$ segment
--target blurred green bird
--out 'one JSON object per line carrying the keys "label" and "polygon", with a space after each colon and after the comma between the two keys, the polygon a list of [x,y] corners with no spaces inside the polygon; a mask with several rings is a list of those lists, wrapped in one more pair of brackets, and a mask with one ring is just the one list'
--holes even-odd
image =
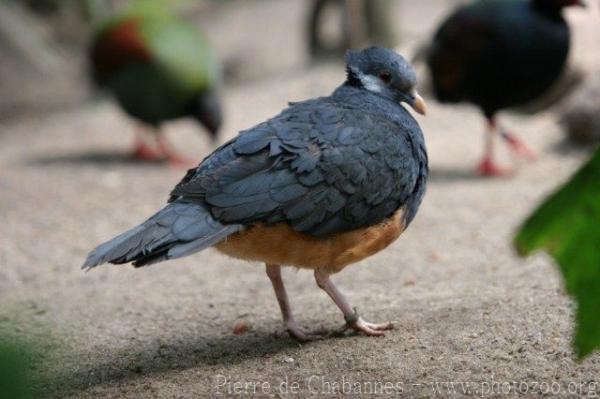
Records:
{"label": "blurred green bird", "polygon": [[[221,106],[217,91],[219,79],[219,67],[215,56],[202,35],[192,26],[172,14],[156,2],[140,1],[120,14],[101,24],[93,37],[90,49],[90,59],[92,79],[97,86],[113,94],[121,107],[128,114],[145,125],[137,130],[134,157],[144,160],[166,160],[176,164],[188,163],[172,150],[161,133],[160,126],[166,121],[189,117],[197,119],[206,129],[215,141],[222,122]],[[148,125],[155,134],[146,135]]]}

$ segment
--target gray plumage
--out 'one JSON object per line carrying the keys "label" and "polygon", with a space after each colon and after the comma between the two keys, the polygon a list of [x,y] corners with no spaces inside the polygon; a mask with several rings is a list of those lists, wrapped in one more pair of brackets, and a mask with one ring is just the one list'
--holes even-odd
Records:
{"label": "gray plumage", "polygon": [[91,267],[108,262],[116,264],[134,262],[134,266],[142,266],[170,259],[178,258],[201,250],[211,246],[227,236],[241,230],[241,225],[231,225],[225,226],[212,218],[207,210],[200,205],[181,202],[169,204],[146,221],[140,225],[99,246],[88,255],[83,267]]}
{"label": "gray plumage", "polygon": [[[372,48],[348,55],[348,80],[330,96],[292,104],[277,116],[246,131],[219,148],[188,173],[172,192],[169,205],[141,225],[97,248],[89,256],[83,267],[91,267],[105,262],[122,263],[133,261],[139,266],[186,255],[203,249],[248,226],[258,223],[287,223],[297,231],[318,237],[324,237],[376,224],[390,217],[400,208],[405,208],[405,223],[409,224],[415,215],[425,192],[428,169],[424,138],[416,121],[397,99],[406,99],[415,83],[414,72],[402,57],[387,49]],[[373,79],[364,80],[362,74],[368,74],[375,61],[377,68],[387,68],[394,73],[390,91],[382,94],[377,87],[373,92]],[[369,82],[369,90],[363,84]]]}

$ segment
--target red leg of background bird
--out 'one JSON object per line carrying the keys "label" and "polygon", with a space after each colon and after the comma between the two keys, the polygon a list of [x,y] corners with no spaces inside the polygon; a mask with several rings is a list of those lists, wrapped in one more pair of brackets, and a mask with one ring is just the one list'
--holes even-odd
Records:
{"label": "red leg of background bird", "polygon": [[191,160],[186,158],[180,154],[174,149],[172,147],[166,138],[163,132],[159,131],[156,137],[156,141],[160,152],[163,159],[167,160],[169,163],[171,165],[178,168],[188,168],[197,164]]}
{"label": "red leg of background bird", "polygon": [[497,165],[494,160],[494,145],[495,135],[497,130],[495,120],[492,118],[488,118],[488,131],[485,138],[484,156],[477,169],[477,174],[488,177],[493,177],[504,176],[510,173],[510,171]]}
{"label": "red leg of background bird", "polygon": [[510,147],[513,152],[517,155],[527,159],[530,161],[534,161],[538,159],[536,152],[526,145],[525,142],[513,134],[505,131],[502,131],[501,135],[506,141]]}
{"label": "red leg of background bird", "polygon": [[302,331],[297,324],[293,316],[288,298],[281,275],[281,267],[278,265],[272,265],[266,264],[266,272],[273,286],[278,303],[280,307],[284,323],[290,335],[294,338],[300,341],[308,341],[317,338],[317,336]]}
{"label": "red leg of background bird", "polygon": [[148,142],[148,136],[150,135],[145,127],[138,126],[135,131],[135,135],[134,148],[131,155],[134,159],[146,162],[154,162],[162,160],[162,157],[159,151],[152,147]]}
{"label": "red leg of background bird", "polygon": [[393,324],[390,322],[379,324],[375,324],[367,322],[357,315],[356,309],[353,310],[343,295],[337,288],[330,279],[328,274],[319,270],[315,270],[314,274],[317,285],[327,293],[336,304],[342,312],[346,321],[347,327],[370,336],[383,336],[385,330],[393,329]]}

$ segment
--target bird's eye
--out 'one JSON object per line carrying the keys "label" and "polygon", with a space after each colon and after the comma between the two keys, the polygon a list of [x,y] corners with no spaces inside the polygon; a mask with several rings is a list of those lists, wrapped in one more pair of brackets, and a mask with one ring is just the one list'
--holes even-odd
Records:
{"label": "bird's eye", "polygon": [[388,83],[390,82],[392,77],[390,72],[388,71],[383,71],[379,73],[379,75],[380,79],[385,82]]}

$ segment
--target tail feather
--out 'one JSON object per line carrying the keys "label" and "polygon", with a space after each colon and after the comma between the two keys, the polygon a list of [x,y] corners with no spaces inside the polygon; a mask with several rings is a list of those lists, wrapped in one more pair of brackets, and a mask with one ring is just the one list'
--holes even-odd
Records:
{"label": "tail feather", "polygon": [[191,242],[177,245],[169,246],[161,250],[152,252],[145,256],[136,259],[132,264],[136,267],[147,266],[167,260],[183,257],[200,251],[214,245],[228,236],[240,230],[240,226],[234,225],[224,226],[224,227],[207,237],[198,239]]}
{"label": "tail feather", "polygon": [[172,202],[142,224],[100,245],[89,254],[82,268],[89,269],[104,263],[122,264],[132,262],[137,267],[151,264],[170,259],[182,257],[202,250],[215,244],[230,235],[242,229],[242,225],[224,225],[214,219],[206,209],[198,204],[178,202]]}

